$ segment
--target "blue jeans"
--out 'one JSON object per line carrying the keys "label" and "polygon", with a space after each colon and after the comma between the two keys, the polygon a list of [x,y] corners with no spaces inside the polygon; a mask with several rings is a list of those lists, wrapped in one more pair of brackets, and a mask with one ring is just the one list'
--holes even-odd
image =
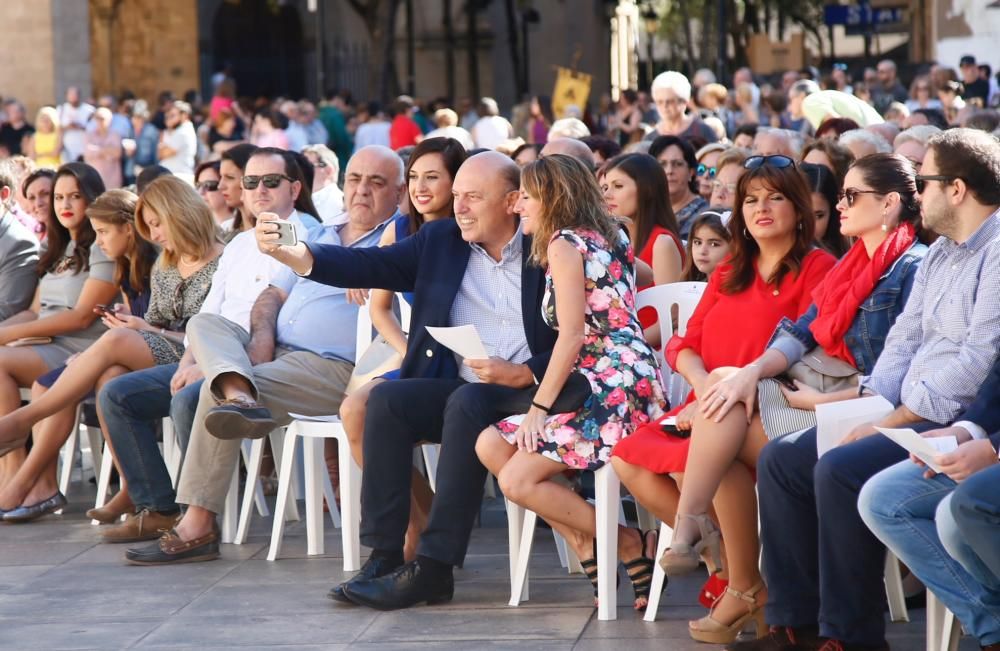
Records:
{"label": "blue jeans", "polygon": [[[768,587],[767,621],[769,625],[799,627],[819,625],[821,635],[853,645],[877,647],[885,644],[884,546],[870,532],[857,512],[857,496],[863,484],[875,473],[906,458],[905,450],[880,434],[831,450],[817,461],[816,428],[774,440],[763,448],[757,466],[764,576]],[[929,429],[937,425],[926,423],[914,425],[915,430]]]}
{"label": "blue jeans", "polygon": [[[953,518],[956,483],[942,474],[929,479],[923,477],[924,468],[906,460],[879,473],[866,483],[859,496],[858,509],[866,524],[958,618],[983,646],[1000,642],[1000,591],[993,576],[994,589],[990,589],[964,569],[962,565],[951,556],[943,543],[944,539],[961,540],[966,537]],[[991,530],[984,535],[983,542],[997,547],[998,521],[994,520]]]}
{"label": "blue jeans", "polygon": [[177,369],[177,364],[156,366],[117,377],[104,385],[97,397],[98,405],[108,429],[108,434],[116,454],[120,471],[128,483],[130,497],[138,509],[145,508],[160,512],[172,512],[177,510],[176,497],[167,469],[157,444],[157,424],[162,419],[170,415],[182,449],[186,449],[197,403],[201,382],[189,385],[173,397],[170,392],[170,381]]}
{"label": "blue jeans", "polygon": [[[1000,466],[994,466],[976,473],[957,486],[951,497],[949,511],[945,513],[939,510],[937,518],[939,534],[946,549],[969,573],[990,590],[1000,594],[1000,493],[996,490],[1000,482]],[[948,529],[942,528],[942,521],[948,521]]]}

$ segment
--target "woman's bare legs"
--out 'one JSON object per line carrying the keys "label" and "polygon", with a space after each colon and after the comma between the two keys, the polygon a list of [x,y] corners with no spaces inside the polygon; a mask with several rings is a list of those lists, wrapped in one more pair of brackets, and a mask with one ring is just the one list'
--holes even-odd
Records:
{"label": "woman's bare legs", "polygon": [[[755,467],[761,450],[768,440],[757,418],[754,425],[750,429],[736,461],[730,465],[719,485],[713,501],[723,537],[726,541],[725,560],[729,575],[730,586],[736,591],[745,592],[762,580],[759,571],[759,554],[758,525],[755,481],[750,469]],[[712,617],[721,623],[728,624],[747,612],[747,603],[726,594],[717,604]],[[754,596],[756,604],[761,605],[767,602],[767,592],[764,588]]]}
{"label": "woman's bare legs", "polygon": [[[485,467],[496,476],[501,490],[509,500],[534,512],[552,526],[566,541],[580,560],[594,559],[594,540],[596,536],[596,513],[594,507],[568,487],[550,479],[566,470],[566,466],[536,453],[522,452],[502,438],[496,428],[490,427],[481,433],[476,445],[477,454]],[[620,526],[618,540],[618,557],[629,562],[643,554],[643,542],[634,531]],[[636,609],[645,608],[646,598],[636,600]]]}
{"label": "woman's bare legs", "polygon": [[124,328],[115,328],[107,332],[70,364],[51,388],[36,400],[0,418],[0,442],[12,440],[24,435],[37,422],[60,411],[68,404],[75,404],[93,389],[98,379],[111,365],[121,365],[133,370],[148,368],[155,363],[149,346],[138,332]]}
{"label": "woman's bare legs", "polygon": [[[0,416],[11,413],[20,407],[20,387],[31,387],[35,380],[49,370],[39,354],[30,347],[10,347],[0,346]],[[23,449],[14,451],[0,458],[0,489],[11,481],[26,457],[26,451]]]}
{"label": "woman's bare legs", "polygon": [[681,492],[675,480],[669,475],[655,473],[641,466],[629,463],[618,457],[613,456],[611,462],[614,469],[623,484],[633,496],[637,502],[661,521],[671,524],[675,521],[679,499]]}
{"label": "woman's bare legs", "polygon": [[[359,466],[363,468],[363,445],[364,429],[368,398],[373,388],[386,380],[382,378],[375,378],[353,392],[342,401],[339,414],[351,448],[352,457]],[[407,529],[404,546],[404,559],[408,561],[415,558],[420,535],[426,525],[431,505],[433,494],[426,478],[415,467],[412,472],[410,517]]]}

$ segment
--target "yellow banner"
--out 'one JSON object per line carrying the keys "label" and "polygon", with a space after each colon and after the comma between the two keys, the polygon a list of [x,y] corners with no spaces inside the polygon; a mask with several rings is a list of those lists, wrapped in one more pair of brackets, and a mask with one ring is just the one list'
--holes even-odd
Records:
{"label": "yellow banner", "polygon": [[554,115],[557,119],[568,117],[566,112],[568,108],[572,106],[577,108],[579,112],[577,117],[582,117],[584,113],[591,88],[592,76],[588,74],[579,72],[563,67],[557,67],[557,77],[552,98],[552,107]]}

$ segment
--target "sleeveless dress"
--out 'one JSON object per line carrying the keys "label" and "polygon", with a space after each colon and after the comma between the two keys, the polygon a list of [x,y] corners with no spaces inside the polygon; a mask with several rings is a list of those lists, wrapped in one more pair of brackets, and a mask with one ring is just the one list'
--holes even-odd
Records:
{"label": "sleeveless dress", "polygon": [[[638,258],[651,267],[653,266],[653,252],[656,240],[662,235],[667,235],[672,239],[679,252],[682,267],[685,261],[686,255],[685,248],[679,237],[671,231],[657,224],[652,230],[646,243],[642,250],[638,254]],[[657,319],[656,311],[649,307],[639,310],[639,317],[640,323],[644,331],[656,323]],[[655,285],[650,284],[638,287],[639,292]]]}
{"label": "sleeveless dress", "polygon": [[[563,229],[554,234],[552,239],[563,239],[573,245],[583,256],[586,292],[585,336],[574,370],[588,379],[593,392],[579,411],[549,415],[537,451],[548,458],[579,470],[596,470],[607,462],[616,443],[640,426],[662,416],[666,404],[658,364],[652,350],[644,340],[635,309],[634,255],[626,233],[622,230],[616,245],[612,248],[602,235],[592,231]],[[557,331],[556,304],[551,274],[547,272],[542,311],[545,322]],[[522,417],[516,416],[501,421],[496,425],[504,439],[512,443]]]}

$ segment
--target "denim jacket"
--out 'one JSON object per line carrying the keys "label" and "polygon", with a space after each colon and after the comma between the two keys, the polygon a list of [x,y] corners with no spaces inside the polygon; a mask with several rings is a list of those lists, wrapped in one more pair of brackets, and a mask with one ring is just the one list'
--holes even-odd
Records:
{"label": "denim jacket", "polygon": [[[908,250],[901,255],[883,275],[869,297],[862,303],[854,320],[845,335],[845,341],[854,358],[859,371],[865,375],[870,374],[884,346],[887,334],[906,303],[920,262],[928,250],[926,246],[915,241]],[[786,356],[790,366],[801,359],[805,353],[818,345],[809,327],[818,315],[815,303],[795,322],[787,318],[781,320],[767,347],[776,349]]]}

